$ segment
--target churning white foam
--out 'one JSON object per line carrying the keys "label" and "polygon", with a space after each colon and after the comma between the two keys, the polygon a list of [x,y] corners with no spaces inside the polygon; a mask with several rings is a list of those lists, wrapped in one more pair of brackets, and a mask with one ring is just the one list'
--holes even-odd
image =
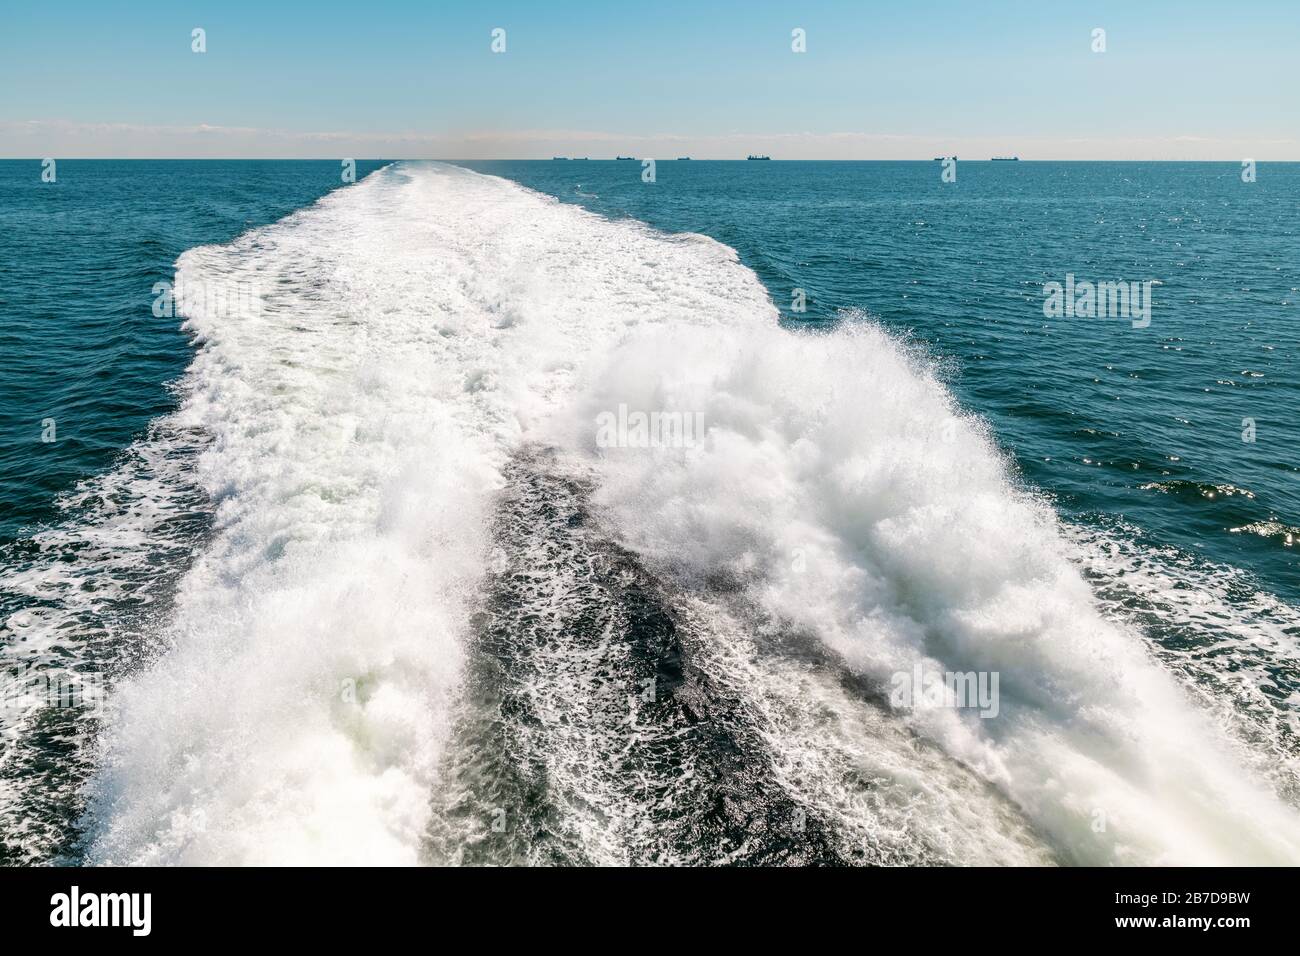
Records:
{"label": "churning white foam", "polygon": [[[1300,858],[1300,817],[1243,767],[1232,738],[1192,704],[1131,628],[1102,616],[1049,509],[1019,491],[989,439],[899,342],[862,320],[825,335],[784,331],[760,281],[722,244],[600,218],[497,179],[433,163],[392,166],[275,225],[181,256],[179,280],[252,284],[261,310],[210,314],[201,300],[180,303],[202,345],[187,376],[180,420],[212,435],[195,471],[217,505],[215,539],[182,583],[160,661],[120,689],[92,807],[92,861],[127,863],[416,862],[438,777],[504,463],[524,441],[547,441],[598,475],[602,522],[670,582],[689,593],[724,583],[763,614],[818,637],[858,674],[881,684],[920,661],[941,670],[999,671],[1002,701],[997,719],[946,709],[902,712],[899,720],[1001,791],[1066,859],[1088,862],[1280,862]],[[594,418],[619,407],[703,413],[707,437],[694,448],[598,448]]]}
{"label": "churning white foam", "polygon": [[624,402],[633,407],[685,407],[704,412],[708,440],[682,455],[606,454],[600,499],[630,546],[682,581],[700,583],[725,572],[768,612],[818,635],[854,669],[883,685],[918,665],[940,672],[994,672],[1000,675],[1000,713],[992,720],[956,708],[914,709],[906,720],[1006,793],[1068,859],[1091,863],[1289,862],[1300,858],[1300,816],[1242,768],[1235,740],[1190,703],[1180,686],[1151,658],[1137,632],[1102,615],[1049,508],[1020,490],[978,423],[964,419],[924,365],[873,324],[848,322],[830,335],[791,335],[768,322],[741,329],[650,329],[626,338],[592,381],[586,414]]}
{"label": "churning white foam", "polygon": [[258,288],[259,296],[227,301],[217,315],[202,296],[177,302],[202,345],[186,378],[179,421],[201,427],[213,437],[196,466],[197,478],[217,503],[214,541],[180,585],[176,612],[162,639],[170,648],[153,669],[121,687],[92,810],[92,860],[136,863],[415,862],[460,672],[462,649],[487,547],[488,512],[504,461],[537,419],[558,407],[587,356],[600,353],[630,326],[687,322],[694,314],[737,323],[765,304],[760,286],[725,247],[702,239],[666,237],[633,225],[609,223],[496,180],[443,165],[388,168],[275,225],[248,233],[229,245],[191,249],[178,262],[178,290],[223,286]]}

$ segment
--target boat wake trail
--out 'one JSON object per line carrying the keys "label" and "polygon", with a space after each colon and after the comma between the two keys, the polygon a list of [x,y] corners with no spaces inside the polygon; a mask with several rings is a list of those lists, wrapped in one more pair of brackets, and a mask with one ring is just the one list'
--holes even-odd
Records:
{"label": "boat wake trail", "polygon": [[[392,165],[280,222],[178,260],[178,304],[198,345],[175,413],[135,450],[155,464],[141,514],[190,515],[198,526],[152,614],[122,617],[117,597],[80,610],[108,648],[130,647],[98,732],[83,733],[76,779],[33,785],[0,759],[0,785],[27,796],[63,787],[62,822],[38,833],[0,817],[0,840],[18,859],[71,855],[94,863],[837,864],[1271,863],[1300,859],[1300,815],[1295,806],[1294,700],[1259,696],[1194,653],[1204,620],[1172,611],[1155,568],[1177,579],[1190,572],[1159,554],[1138,560],[1156,612],[1136,616],[1101,569],[1115,564],[1021,484],[980,421],[962,412],[924,357],[859,314],[815,335],[783,329],[759,279],[719,242],[601,218],[503,181],[439,163]],[[1216,607],[1238,656],[1264,675],[1293,660],[1292,608],[1247,609],[1228,594]],[[951,695],[898,697],[899,683],[922,671],[998,678],[998,698],[973,709]],[[22,624],[29,642],[91,667],[97,642],[39,615]],[[134,560],[171,553],[165,522],[96,541]],[[94,570],[102,550],[69,548],[66,559],[4,566],[0,586],[18,594],[36,567]],[[1150,636],[1159,619],[1177,619],[1187,654]],[[6,723],[5,746],[41,746],[27,724]],[[257,296],[209,296],[212,287],[256,288]],[[98,518],[72,522],[71,538],[105,526]]]}

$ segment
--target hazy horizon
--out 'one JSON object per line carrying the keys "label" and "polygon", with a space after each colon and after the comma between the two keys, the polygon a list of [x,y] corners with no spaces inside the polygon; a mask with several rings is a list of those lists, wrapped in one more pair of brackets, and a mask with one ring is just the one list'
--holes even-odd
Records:
{"label": "hazy horizon", "polygon": [[[1247,158],[1262,162],[1300,162],[1300,139],[1224,140],[1187,136],[1163,140],[1064,140],[1059,142],[1008,135],[960,138],[866,133],[816,134],[733,133],[707,137],[555,131],[522,131],[514,133],[406,134],[297,133],[289,131],[205,126],[180,127],[0,121],[0,159],[327,159],[378,157],[396,160],[441,159],[482,160],[550,159],[556,156],[612,159],[621,154],[670,160],[682,155],[701,160],[745,159],[748,154],[768,155],[774,160],[851,161],[925,160],[952,155],[973,160],[1012,155],[1026,161],[1239,162]],[[336,147],[332,152],[321,148],[327,143]]]}

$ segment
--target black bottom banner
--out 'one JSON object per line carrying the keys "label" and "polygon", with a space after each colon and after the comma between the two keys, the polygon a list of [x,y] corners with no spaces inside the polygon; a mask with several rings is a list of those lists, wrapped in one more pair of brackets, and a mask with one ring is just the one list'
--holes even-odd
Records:
{"label": "black bottom banner", "polygon": [[389,932],[414,932],[436,922],[468,933],[457,946],[463,950],[485,928],[481,945],[495,948],[515,934],[532,942],[563,937],[631,941],[649,932],[661,936],[664,916],[698,943],[701,933],[734,943],[778,930],[806,933],[815,918],[827,933],[847,934],[866,943],[906,932],[962,945],[1104,937],[1170,945],[1238,945],[1263,938],[1285,940],[1297,929],[1292,899],[1295,871],[1248,869],[1038,870],[946,869],[830,870],[592,870],[160,869],[50,869],[0,869],[0,925],[8,942],[41,936],[40,942],[146,941],[201,942],[277,941],[372,944]]}

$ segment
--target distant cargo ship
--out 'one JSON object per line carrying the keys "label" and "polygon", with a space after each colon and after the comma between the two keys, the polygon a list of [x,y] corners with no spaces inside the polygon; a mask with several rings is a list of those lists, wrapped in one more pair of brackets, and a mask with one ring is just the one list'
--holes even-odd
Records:
{"label": "distant cargo ship", "polygon": [[681,157],[677,157],[677,161],[688,161],[692,158],[688,156],[685,156]]}
{"label": "distant cargo ship", "polygon": [[558,156],[553,156],[552,159],[554,161],[567,161],[570,157]]}
{"label": "distant cargo ship", "polygon": [[616,160],[621,161],[634,161],[636,157],[626,156],[616,156]]}
{"label": "distant cargo ship", "polygon": [[950,158],[955,161],[959,158],[955,155],[951,157],[934,157],[933,161],[941,161],[939,162],[945,161]]}
{"label": "distant cargo ship", "polygon": [[1012,156],[1010,157],[992,157],[991,161],[1019,161],[1019,156]]}
{"label": "distant cargo ship", "polygon": [[748,160],[770,160],[772,157],[765,155],[754,155],[752,154],[747,157]]}

